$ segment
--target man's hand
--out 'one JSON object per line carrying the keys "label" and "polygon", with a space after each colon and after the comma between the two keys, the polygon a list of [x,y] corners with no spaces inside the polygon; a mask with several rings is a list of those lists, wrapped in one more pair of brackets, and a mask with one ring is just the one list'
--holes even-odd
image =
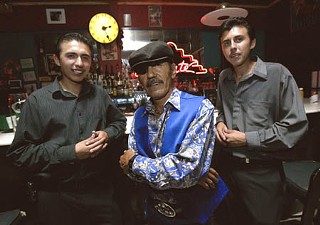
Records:
{"label": "man's hand", "polygon": [[75,147],[76,155],[77,158],[81,160],[86,159],[90,157],[93,158],[100,154],[102,151],[106,149],[107,145],[108,136],[106,132],[102,131],[93,131],[91,136],[88,138],[82,141],[77,143]]}
{"label": "man's hand", "polygon": [[120,156],[120,158],[119,162],[120,166],[124,173],[128,173],[129,167],[129,163],[130,159],[136,154],[131,150],[125,150],[123,154],[123,155]]}
{"label": "man's hand", "polygon": [[246,136],[245,133],[235,130],[228,130],[226,131],[225,132],[226,142],[228,145],[228,147],[237,147],[246,146],[247,144]]}
{"label": "man's hand", "polygon": [[216,126],[216,138],[219,143],[224,146],[227,146],[226,138],[225,134],[228,129],[226,125],[222,122],[219,122]]}
{"label": "man's hand", "polygon": [[208,172],[200,178],[197,184],[206,189],[207,190],[213,189],[215,188],[217,183],[218,183],[219,174],[212,168],[210,168]]}
{"label": "man's hand", "polygon": [[227,127],[223,122],[219,122],[216,126],[216,139],[221,145],[231,147],[237,147],[246,146],[247,144],[246,136],[245,133],[235,130],[231,130],[227,128]]}

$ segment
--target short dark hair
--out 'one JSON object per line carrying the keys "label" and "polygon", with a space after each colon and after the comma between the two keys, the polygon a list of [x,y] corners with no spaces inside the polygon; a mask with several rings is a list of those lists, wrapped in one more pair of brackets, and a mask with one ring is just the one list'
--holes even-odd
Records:
{"label": "short dark hair", "polygon": [[254,28],[250,25],[246,19],[242,17],[234,17],[229,19],[225,21],[224,21],[220,27],[219,34],[219,41],[220,41],[222,36],[225,31],[229,31],[235,26],[241,26],[246,28],[247,29],[250,40],[254,40],[256,37]]}
{"label": "short dark hair", "polygon": [[83,35],[79,33],[68,33],[61,35],[56,44],[56,54],[58,58],[60,57],[61,49],[61,44],[66,41],[70,41],[75,40],[82,43],[86,44],[89,48],[91,52],[92,57],[94,52],[93,48],[93,44],[92,41]]}

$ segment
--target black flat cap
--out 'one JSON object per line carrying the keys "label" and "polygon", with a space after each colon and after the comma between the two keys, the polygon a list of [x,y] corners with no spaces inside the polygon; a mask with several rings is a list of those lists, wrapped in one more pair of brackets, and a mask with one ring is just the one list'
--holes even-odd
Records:
{"label": "black flat cap", "polygon": [[167,59],[171,62],[173,60],[173,56],[174,54],[171,48],[165,42],[161,42],[157,41],[158,42],[152,42],[141,48],[135,51],[130,55],[128,60],[131,68],[134,70],[138,67],[144,65],[151,63],[153,63]]}

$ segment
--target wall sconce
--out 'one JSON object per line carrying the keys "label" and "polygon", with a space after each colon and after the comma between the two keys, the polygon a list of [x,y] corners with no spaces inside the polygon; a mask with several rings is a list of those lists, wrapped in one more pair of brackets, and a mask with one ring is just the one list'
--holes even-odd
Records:
{"label": "wall sconce", "polygon": [[124,27],[125,26],[132,26],[131,14],[123,14]]}

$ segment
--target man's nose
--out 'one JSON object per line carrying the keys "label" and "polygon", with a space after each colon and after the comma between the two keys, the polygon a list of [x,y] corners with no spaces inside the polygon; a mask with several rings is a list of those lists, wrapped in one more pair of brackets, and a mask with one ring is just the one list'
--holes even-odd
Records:
{"label": "man's nose", "polygon": [[75,62],[77,66],[78,65],[82,65],[83,63],[83,61],[81,57],[79,57],[81,56],[77,57]]}
{"label": "man's nose", "polygon": [[236,48],[236,43],[233,41],[231,41],[231,47],[232,49]]}
{"label": "man's nose", "polygon": [[154,77],[155,76],[154,71],[154,67],[152,66],[148,66],[147,69],[147,77],[150,78]]}

